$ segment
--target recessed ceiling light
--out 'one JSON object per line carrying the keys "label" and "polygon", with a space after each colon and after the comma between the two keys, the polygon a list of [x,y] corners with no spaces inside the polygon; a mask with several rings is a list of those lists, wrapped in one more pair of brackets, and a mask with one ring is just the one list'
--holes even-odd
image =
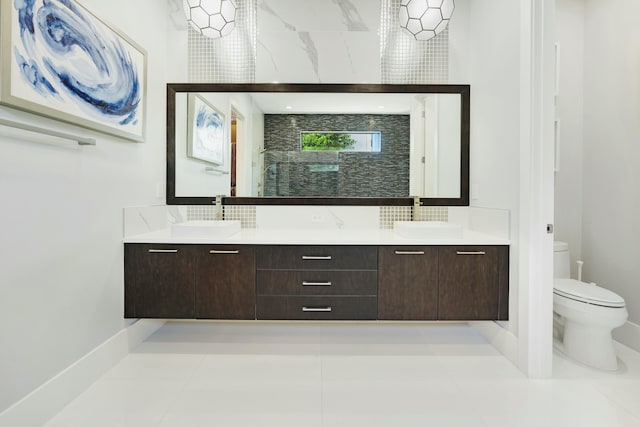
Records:
{"label": "recessed ceiling light", "polygon": [[284,107],[286,108],[284,109],[291,110],[292,108],[292,106],[288,105]]}

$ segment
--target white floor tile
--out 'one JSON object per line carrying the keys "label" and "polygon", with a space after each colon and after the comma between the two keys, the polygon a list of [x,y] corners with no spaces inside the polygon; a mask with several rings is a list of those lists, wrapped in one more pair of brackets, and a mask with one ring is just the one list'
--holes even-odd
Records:
{"label": "white floor tile", "polygon": [[524,427],[591,427],[640,427],[640,354],[618,345],[622,368],[613,373],[598,371],[578,364],[560,354],[554,354],[554,378],[549,380],[530,380],[471,328],[463,324],[321,323],[259,323],[169,322],[53,418],[45,427],[115,426],[158,427],[241,426],[314,427],[365,426]]}
{"label": "white floor tile", "polygon": [[404,427],[428,427],[432,426],[445,427],[488,427],[483,420],[473,416],[463,416],[455,414],[450,414],[445,416],[420,413],[403,412],[405,413],[385,414],[338,414],[330,413],[323,416],[323,427],[352,427],[356,426],[379,427],[389,427],[393,426]]}
{"label": "white floor tile", "polygon": [[131,353],[113,368],[104,375],[103,379],[107,380],[124,379],[128,380],[132,379],[143,380],[153,379],[158,380],[164,379],[165,380],[188,381],[192,376],[205,357],[204,355],[198,355],[175,353]]}
{"label": "white floor tile", "polygon": [[197,369],[196,381],[201,381],[209,378],[220,381],[232,382],[237,381],[266,381],[277,382],[282,381],[291,382],[319,382],[321,362],[319,357],[315,356],[267,355],[208,355]]}
{"label": "white floor tile", "polygon": [[370,381],[382,382],[391,381],[420,381],[427,382],[440,379],[450,380],[450,378],[437,357],[423,357],[389,356],[373,355],[369,356],[329,356],[322,358],[322,380],[330,382],[350,382],[364,384]]}
{"label": "white floor tile", "polygon": [[297,412],[321,414],[321,390],[317,383],[312,384],[300,382],[284,382],[280,383],[272,382],[267,383],[244,381],[237,383],[213,383],[201,382],[189,384],[176,401],[170,408],[170,412],[189,413],[238,414],[273,413],[287,414]]}
{"label": "white floor tile", "polygon": [[274,413],[275,412],[261,413],[220,413],[216,414],[208,413],[190,413],[172,412],[165,417],[159,425],[161,427],[302,427],[322,427],[321,414],[312,414],[304,412]]}
{"label": "white floor tile", "polygon": [[168,380],[143,380],[138,377],[131,379],[122,379],[112,380],[103,378],[95,383],[72,402],[59,414],[48,423],[46,427],[68,426],[109,425],[113,426],[158,425],[168,408],[183,391],[186,381]]}

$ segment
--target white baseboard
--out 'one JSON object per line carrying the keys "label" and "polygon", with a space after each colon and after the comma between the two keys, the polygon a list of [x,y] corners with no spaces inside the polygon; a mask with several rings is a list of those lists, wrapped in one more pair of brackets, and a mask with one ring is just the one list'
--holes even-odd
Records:
{"label": "white baseboard", "polygon": [[134,348],[163,325],[166,321],[142,319],[125,328],[94,349],[0,414],[0,427],[40,427],[80,394],[108,370],[121,360]]}
{"label": "white baseboard", "polygon": [[614,339],[624,345],[636,351],[640,352],[640,325],[627,321],[625,324],[618,328],[614,329],[613,334]]}
{"label": "white baseboard", "polygon": [[484,337],[501,353],[516,366],[518,366],[518,339],[514,334],[493,321],[472,321],[468,324],[475,329]]}

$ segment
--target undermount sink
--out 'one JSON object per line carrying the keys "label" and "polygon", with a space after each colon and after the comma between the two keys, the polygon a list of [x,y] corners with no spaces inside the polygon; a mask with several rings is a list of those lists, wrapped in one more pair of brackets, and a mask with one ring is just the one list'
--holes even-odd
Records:
{"label": "undermount sink", "polygon": [[394,221],[393,226],[394,232],[400,236],[411,239],[428,238],[442,239],[445,238],[462,238],[462,227],[459,225],[451,223],[439,221]]}
{"label": "undermount sink", "polygon": [[171,226],[171,233],[172,237],[183,237],[196,238],[200,237],[204,238],[219,237],[228,237],[240,231],[241,227],[241,221],[203,220],[194,220],[173,224]]}

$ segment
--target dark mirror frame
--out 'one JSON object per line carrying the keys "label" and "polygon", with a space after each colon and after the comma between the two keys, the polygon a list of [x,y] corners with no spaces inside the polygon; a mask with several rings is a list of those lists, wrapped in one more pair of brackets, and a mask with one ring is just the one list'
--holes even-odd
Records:
{"label": "dark mirror frame", "polygon": [[[167,85],[167,106],[166,129],[167,151],[166,178],[166,205],[208,205],[215,204],[215,194],[211,197],[176,197],[175,190],[175,118],[176,94],[186,92],[273,92],[346,93],[440,93],[461,95],[461,118],[460,125],[461,145],[460,168],[460,198],[420,198],[420,205],[425,206],[469,206],[469,152],[470,130],[470,85],[403,85],[381,84],[289,84],[269,83],[247,84],[171,83]],[[388,198],[382,197],[228,197],[224,196],[223,203],[227,205],[336,205],[359,206],[410,206],[414,204],[413,197]]]}

